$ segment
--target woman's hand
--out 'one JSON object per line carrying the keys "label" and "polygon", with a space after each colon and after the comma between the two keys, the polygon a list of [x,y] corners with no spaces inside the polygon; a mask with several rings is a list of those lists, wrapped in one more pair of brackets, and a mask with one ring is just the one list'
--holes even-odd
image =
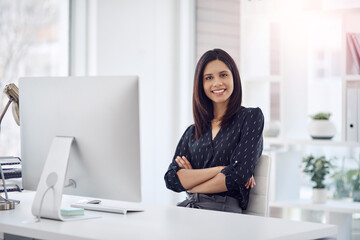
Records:
{"label": "woman's hand", "polygon": [[177,156],[175,160],[179,167],[185,169],[192,169],[192,167],[190,163],[184,155],[183,157]]}
{"label": "woman's hand", "polygon": [[248,190],[249,187],[254,188],[252,187],[256,185],[255,180],[253,175],[245,185],[245,186]]}

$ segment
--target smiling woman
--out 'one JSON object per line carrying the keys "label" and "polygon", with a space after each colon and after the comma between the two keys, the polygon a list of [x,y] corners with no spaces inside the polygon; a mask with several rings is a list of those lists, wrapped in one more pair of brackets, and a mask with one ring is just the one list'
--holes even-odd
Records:
{"label": "smiling woman", "polygon": [[258,108],[246,108],[241,106],[242,92],[240,77],[236,64],[229,54],[220,49],[214,49],[206,52],[200,59],[196,67],[194,81],[193,106],[194,124],[188,127],[179,142],[172,162],[165,175],[165,181],[168,188],[176,192],[187,191],[188,197],[179,206],[240,213],[247,208],[250,189],[256,184],[252,175],[263,148],[263,141],[262,134],[264,122],[262,111]]}

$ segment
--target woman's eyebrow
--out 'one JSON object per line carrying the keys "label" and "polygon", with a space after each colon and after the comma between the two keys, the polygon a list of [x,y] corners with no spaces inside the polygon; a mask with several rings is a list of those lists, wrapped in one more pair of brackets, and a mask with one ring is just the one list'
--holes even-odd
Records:
{"label": "woman's eyebrow", "polygon": [[218,73],[229,73],[229,71],[228,70],[224,70],[220,72]]}
{"label": "woman's eyebrow", "polygon": [[208,76],[214,75],[212,73],[208,73],[203,75],[204,77],[210,75]]}

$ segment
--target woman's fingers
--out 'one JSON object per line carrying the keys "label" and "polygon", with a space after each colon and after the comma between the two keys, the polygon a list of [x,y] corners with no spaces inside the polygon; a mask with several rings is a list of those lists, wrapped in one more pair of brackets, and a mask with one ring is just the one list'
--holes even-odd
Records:
{"label": "woman's fingers", "polygon": [[254,177],[252,175],[252,185],[251,186],[252,188],[256,185]]}
{"label": "woman's fingers", "polygon": [[246,188],[248,189],[250,186],[252,188],[256,185],[254,177],[252,176],[249,180],[245,185]]}
{"label": "woman's fingers", "polygon": [[185,167],[182,160],[178,155],[175,160],[179,167],[181,168],[185,168]]}
{"label": "woman's fingers", "polygon": [[250,187],[252,188],[256,185],[254,177],[252,176],[250,180]]}
{"label": "woman's fingers", "polygon": [[245,185],[246,189],[247,187],[247,190],[250,184],[251,178]]}
{"label": "woman's fingers", "polygon": [[190,163],[186,158],[187,157],[182,156],[184,157],[177,156],[175,160],[179,167],[183,168],[184,169],[192,169],[192,167]]}
{"label": "woman's fingers", "polygon": [[190,163],[184,155],[182,158],[184,162],[185,166],[186,164],[187,169],[192,169],[192,167]]}

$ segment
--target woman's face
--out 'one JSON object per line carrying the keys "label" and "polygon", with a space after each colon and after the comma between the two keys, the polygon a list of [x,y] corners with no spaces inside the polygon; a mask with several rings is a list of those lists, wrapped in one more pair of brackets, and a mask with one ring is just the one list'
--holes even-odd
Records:
{"label": "woman's face", "polygon": [[203,79],[203,86],[206,96],[211,99],[213,103],[226,103],[229,99],[233,91],[234,86],[233,85],[233,77],[232,73],[225,63],[219,60],[213,60],[207,64],[204,70]]}

